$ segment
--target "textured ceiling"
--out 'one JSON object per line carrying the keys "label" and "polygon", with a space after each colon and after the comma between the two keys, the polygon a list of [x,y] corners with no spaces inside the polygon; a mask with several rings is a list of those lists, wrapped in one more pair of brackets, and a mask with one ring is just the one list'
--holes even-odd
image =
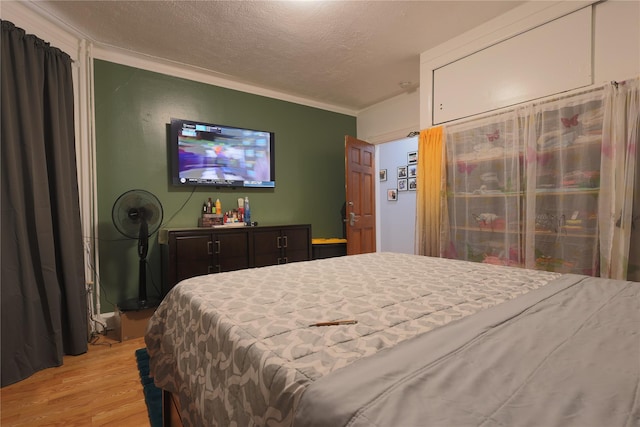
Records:
{"label": "textured ceiling", "polygon": [[[32,2],[36,7],[61,20],[86,38],[101,46],[118,48],[201,68],[234,81],[245,83],[353,111],[357,111],[416,87],[419,81],[419,57],[421,53],[518,6],[524,2],[508,1],[151,1],[41,1]],[[411,82],[407,88],[401,88],[399,82]]]}

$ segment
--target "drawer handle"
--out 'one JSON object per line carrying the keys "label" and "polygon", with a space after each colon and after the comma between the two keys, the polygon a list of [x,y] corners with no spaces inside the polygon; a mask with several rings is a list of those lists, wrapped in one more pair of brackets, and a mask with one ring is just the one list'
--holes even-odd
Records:
{"label": "drawer handle", "polygon": [[216,252],[214,253],[219,254],[221,253],[221,244],[219,240],[217,240],[215,241],[216,245]]}
{"label": "drawer handle", "polygon": [[214,273],[213,272],[213,266],[209,265],[208,268],[208,274]]}
{"label": "drawer handle", "polygon": [[213,242],[212,241],[208,241],[207,244],[207,250],[209,255],[211,255],[213,254],[213,250],[212,246]]}
{"label": "drawer handle", "polygon": [[279,235],[277,238],[277,248],[282,248],[282,247],[281,243],[282,239]]}
{"label": "drawer handle", "polygon": [[288,241],[287,236],[284,236],[283,239],[283,243],[284,241],[283,246],[285,248],[287,248],[288,245]]}

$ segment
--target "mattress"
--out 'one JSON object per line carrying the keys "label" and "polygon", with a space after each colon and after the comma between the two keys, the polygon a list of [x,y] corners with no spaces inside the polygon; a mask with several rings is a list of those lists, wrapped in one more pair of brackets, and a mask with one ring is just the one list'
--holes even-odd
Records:
{"label": "mattress", "polygon": [[[375,253],[319,260],[195,277],[181,282],[171,290],[151,318],[145,338],[150,356],[151,372],[157,385],[180,396],[184,425],[259,426],[291,426],[300,419],[299,409],[308,388],[319,380],[339,376],[358,363],[442,327],[541,288],[561,276],[555,273],[396,253]],[[348,323],[316,327],[320,323],[340,320]]]}

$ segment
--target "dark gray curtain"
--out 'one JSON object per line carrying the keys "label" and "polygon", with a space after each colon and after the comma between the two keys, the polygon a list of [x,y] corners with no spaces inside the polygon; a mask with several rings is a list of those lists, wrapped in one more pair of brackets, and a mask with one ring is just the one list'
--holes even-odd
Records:
{"label": "dark gray curtain", "polygon": [[0,21],[2,27],[1,42],[1,225],[1,386],[19,381],[42,369],[63,364],[63,354],[79,354],[87,351],[87,304],[84,283],[83,256],[75,152],[73,95],[71,60],[67,54],[6,21]]}

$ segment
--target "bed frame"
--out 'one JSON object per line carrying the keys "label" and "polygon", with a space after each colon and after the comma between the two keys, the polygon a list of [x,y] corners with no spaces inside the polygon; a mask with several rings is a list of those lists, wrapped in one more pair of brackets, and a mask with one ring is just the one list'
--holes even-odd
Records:
{"label": "bed frame", "polygon": [[183,427],[183,425],[180,414],[180,406],[179,399],[173,394],[165,390],[162,390],[162,411],[163,427]]}
{"label": "bed frame", "polygon": [[[529,425],[628,425],[640,420],[640,409],[637,405],[640,349],[634,337],[640,320],[640,283],[400,254],[376,253],[335,258],[191,278],[172,290],[152,317],[146,336],[154,378],[163,393],[163,426],[208,425],[224,419],[239,425],[262,424],[314,427],[441,423],[450,419],[452,425],[478,425],[490,418],[495,424],[509,425],[515,418]],[[201,370],[208,362],[212,372],[203,386]],[[489,381],[494,387],[484,396]]]}

